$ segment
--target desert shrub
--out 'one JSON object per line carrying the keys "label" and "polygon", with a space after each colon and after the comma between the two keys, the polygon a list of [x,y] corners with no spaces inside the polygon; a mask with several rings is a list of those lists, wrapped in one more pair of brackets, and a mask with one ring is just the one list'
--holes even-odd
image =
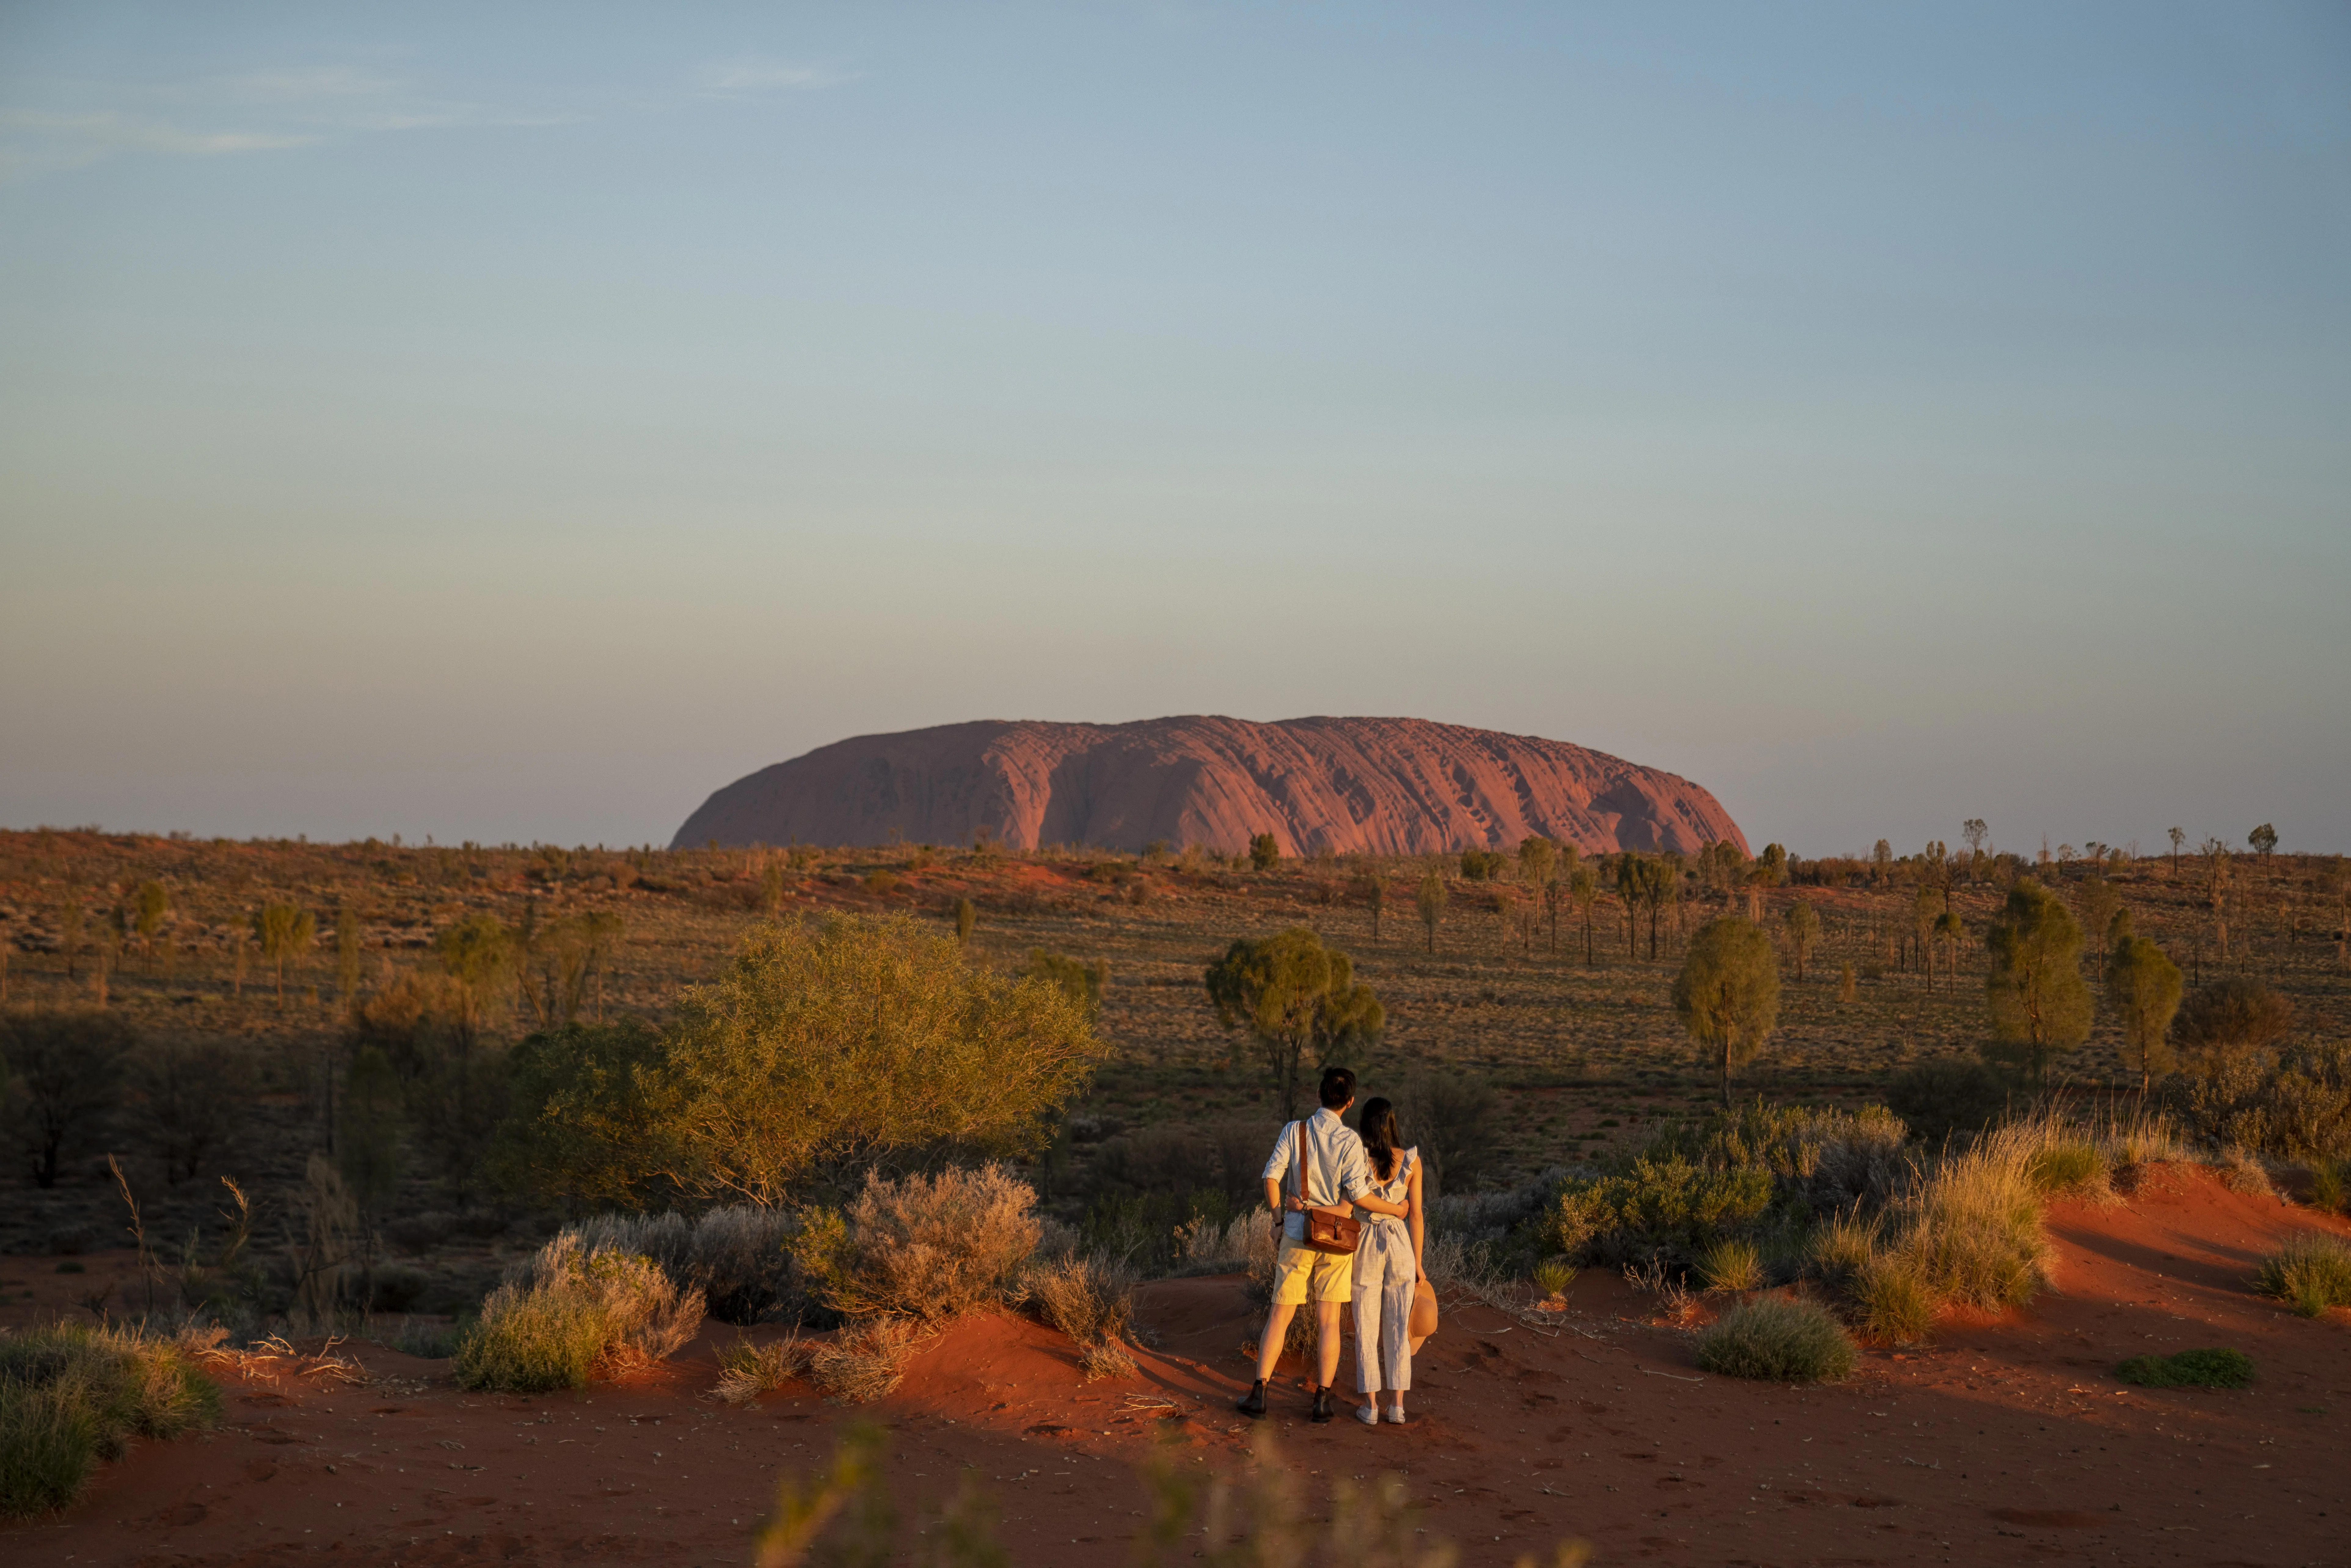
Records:
{"label": "desert shrub", "polygon": [[2269,986],[2252,977],[2231,977],[2195,989],[2179,1008],[2172,1030],[2180,1047],[2193,1053],[2221,1050],[2260,1050],[2283,1036],[2293,1024],[2292,1004]]}
{"label": "desert shrub", "polygon": [[726,1404],[743,1405],[807,1373],[815,1346],[794,1332],[761,1345],[742,1335],[716,1354],[722,1373],[714,1391]]}
{"label": "desert shrub", "polygon": [[2164,1102],[2191,1138],[2210,1145],[2237,1145],[2285,1159],[2308,1160],[2338,1157],[2351,1152],[2351,1044],[2331,1042],[2293,1046],[2275,1056],[2251,1048],[2215,1048],[2191,1058],[2186,1070],[2165,1081]]}
{"label": "desert shrub", "polygon": [[626,1206],[727,1196],[767,1206],[847,1190],[876,1166],[948,1152],[993,1157],[1029,1154],[1047,1139],[1050,1113],[1079,1091],[1103,1053],[1080,1006],[1059,986],[1032,977],[1014,978],[970,962],[955,938],[907,918],[841,917],[760,928],[747,936],[716,981],[683,993],[674,1026],[657,1035],[607,1030],[561,1030],[530,1062],[508,1169],[533,1172],[542,1190],[590,1193]]}
{"label": "desert shrub", "polygon": [[690,1220],[673,1210],[658,1215],[612,1214],[593,1217],[567,1228],[591,1250],[607,1249],[645,1256],[658,1265],[681,1292],[700,1291],[711,1316],[737,1326],[749,1326],[776,1312],[798,1320],[810,1301],[790,1254],[790,1244],[799,1226],[793,1215],[748,1204],[715,1207]]}
{"label": "desert shrub", "polygon": [[1684,1266],[1718,1239],[1748,1233],[1759,1224],[1773,1198],[1771,1176],[1758,1168],[1719,1170],[1696,1166],[1677,1153],[1657,1159],[1641,1155],[1624,1173],[1587,1182],[1571,1180],[1562,1183],[1551,1216],[1554,1249],[1570,1257],[1616,1265],[1662,1253]]}
{"label": "desert shrub", "polygon": [[1763,1298],[1740,1304],[1699,1334],[1696,1347],[1699,1366],[1721,1375],[1782,1381],[1837,1381],[1850,1375],[1857,1362],[1856,1347],[1837,1319],[1817,1303],[1802,1300]]}
{"label": "desert shrub", "polygon": [[2001,1128],[2001,1140],[2024,1160],[2026,1172],[2035,1191],[2043,1197],[2111,1197],[2111,1163],[2104,1142],[2095,1130],[2046,1112],[2012,1122]]}
{"label": "desert shrub", "polygon": [[1562,1259],[1548,1259],[1538,1264],[1532,1273],[1533,1283],[1547,1298],[1555,1300],[1563,1296],[1579,1271]]}
{"label": "desert shrub", "polygon": [[2186,1351],[2168,1355],[2145,1355],[2126,1360],[2116,1368],[2116,1375],[2124,1382],[2148,1387],[2185,1387],[2242,1388],[2252,1385],[2255,1369],[2251,1358],[2238,1350],[2219,1347]]}
{"label": "desert shrub", "polygon": [[221,1410],[217,1390],[193,1367],[189,1345],[128,1328],[62,1324],[0,1334],[0,1517],[23,1518],[63,1507],[78,1495],[99,1461],[120,1459],[133,1437],[167,1438],[215,1422]]}
{"label": "desert shrub", "polygon": [[882,1398],[896,1387],[924,1336],[920,1326],[907,1318],[885,1316],[852,1323],[841,1329],[831,1341],[815,1343],[809,1352],[809,1374],[829,1393],[855,1404]]}
{"label": "desert shrub", "polygon": [[1896,1073],[1887,1087],[1888,1107],[1905,1122],[1913,1136],[1932,1147],[1940,1146],[1956,1135],[1974,1135],[1999,1119],[2011,1101],[2011,1081],[1984,1061],[1948,1056],[1918,1062]]}
{"label": "desert shrub", "polygon": [[1024,974],[1060,988],[1081,1009],[1090,1024],[1099,1019],[1102,992],[1110,981],[1110,965],[1106,959],[1085,960],[1040,948],[1033,949]]}
{"label": "desert shrub", "polygon": [[1860,1204],[1882,1204],[1893,1195],[1909,1167],[1902,1151],[1907,1132],[1904,1123],[1884,1108],[1869,1106],[1856,1112],[1768,1105],[1760,1100],[1718,1112],[1704,1123],[1670,1124],[1655,1135],[1646,1151],[1652,1159],[1678,1155],[1695,1164],[1719,1170],[1760,1170],[1769,1175],[1777,1194],[1822,1214]]}
{"label": "desert shrub", "polygon": [[999,1165],[975,1171],[951,1170],[893,1181],[874,1174],[845,1211],[806,1210],[792,1247],[799,1263],[823,1303],[851,1318],[892,1315],[933,1323],[1005,1301],[1041,1239],[1032,1191]]}
{"label": "desert shrub", "polygon": [[2331,1307],[2351,1306],[2351,1245],[2332,1235],[2307,1231],[2290,1238],[2281,1249],[2262,1260],[2256,1281],[2260,1292],[2293,1305],[2303,1316],[2316,1317]]}
{"label": "desert shrub", "polygon": [[699,1295],[680,1292],[659,1266],[644,1257],[584,1247],[578,1237],[566,1233],[547,1243],[521,1278],[502,1286],[489,1297],[456,1349],[454,1373],[461,1386],[517,1393],[583,1386],[594,1376],[609,1376],[667,1356],[691,1338],[704,1315]]}
{"label": "desert shrub", "polygon": [[1401,1129],[1407,1145],[1417,1146],[1428,1166],[1424,1176],[1425,1194],[1431,1198],[1444,1193],[1468,1194],[1489,1169],[1493,1145],[1489,1131],[1497,1099],[1496,1090],[1484,1080],[1466,1073],[1422,1071],[1407,1079],[1396,1102]]}
{"label": "desert shrub", "polygon": [[1086,1378],[1132,1375],[1135,1369],[1130,1350],[1134,1273],[1102,1257],[1071,1255],[1031,1270],[1026,1281],[1029,1300],[1044,1320],[1079,1346]]}
{"label": "desert shrub", "polygon": [[66,1166],[99,1145],[121,1101],[124,1061],[138,1044],[138,1036],[119,1016],[99,1009],[40,1009],[0,1013],[0,1124],[37,1186],[53,1187]]}
{"label": "desert shrub", "polygon": [[2216,1168],[2223,1184],[2231,1190],[2251,1197],[2274,1197],[2274,1188],[2266,1167],[2256,1154],[2248,1149],[2233,1146],[2221,1151]]}
{"label": "desert shrub", "polygon": [[1726,1239],[1716,1241],[1705,1248],[1698,1260],[1697,1273],[1707,1289],[1720,1292],[1745,1292],[1761,1289],[1766,1281],[1761,1252],[1751,1240]]}

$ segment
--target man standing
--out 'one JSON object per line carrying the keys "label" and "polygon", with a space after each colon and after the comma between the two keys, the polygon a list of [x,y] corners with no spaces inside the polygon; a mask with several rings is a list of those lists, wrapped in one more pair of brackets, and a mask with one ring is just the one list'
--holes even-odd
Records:
{"label": "man standing", "polygon": [[[1306,1210],[1351,1203],[1369,1212],[1404,1216],[1409,1209],[1374,1196],[1361,1139],[1340,1119],[1354,1100],[1355,1076],[1348,1068],[1325,1069],[1319,1088],[1320,1110],[1302,1123],[1287,1124],[1263,1173],[1267,1206],[1280,1216],[1282,1236],[1276,1260],[1272,1304],[1260,1343],[1255,1385],[1238,1407],[1254,1418],[1268,1414],[1267,1393],[1295,1309],[1311,1300],[1317,1306],[1319,1367],[1310,1420],[1325,1423],[1333,1417],[1332,1388],[1339,1369],[1341,1309],[1353,1299],[1353,1256],[1320,1251],[1306,1247]],[[1301,1131],[1305,1159],[1302,1170],[1298,1165]]]}

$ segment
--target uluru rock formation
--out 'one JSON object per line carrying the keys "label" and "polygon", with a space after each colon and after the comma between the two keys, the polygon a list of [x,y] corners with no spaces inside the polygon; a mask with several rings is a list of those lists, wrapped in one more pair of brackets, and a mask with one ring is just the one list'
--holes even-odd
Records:
{"label": "uluru rock formation", "polygon": [[984,833],[1011,850],[1061,842],[1138,851],[1155,841],[1238,852],[1255,832],[1272,832],[1286,855],[1322,852],[1412,854],[1509,845],[1538,834],[1592,852],[1694,850],[1724,839],[1748,848],[1740,829],[1710,793],[1691,780],[1564,742],[1404,718],[1311,717],[1261,724],[1217,716],[1180,716],[1109,726],[1029,721],[982,721],[847,739],[760,770],[716,791],[679,829],[673,844],[967,842]]}

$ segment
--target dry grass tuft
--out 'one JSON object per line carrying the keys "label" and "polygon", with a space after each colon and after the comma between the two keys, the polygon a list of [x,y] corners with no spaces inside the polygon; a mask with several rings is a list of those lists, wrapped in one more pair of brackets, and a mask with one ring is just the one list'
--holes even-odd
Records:
{"label": "dry grass tuft", "polygon": [[842,1328],[831,1341],[813,1344],[809,1351],[810,1375],[829,1393],[850,1403],[865,1403],[883,1397],[897,1387],[907,1364],[926,1336],[919,1323],[904,1317],[889,1316],[871,1319]]}
{"label": "dry grass tuft", "polygon": [[717,1353],[722,1373],[714,1391],[722,1401],[731,1405],[747,1405],[762,1394],[770,1392],[808,1372],[814,1347],[795,1331],[781,1339],[759,1345],[742,1336]]}
{"label": "dry grass tuft", "polygon": [[2216,1169],[2224,1185],[2233,1191],[2251,1197],[2274,1197],[2275,1191],[2265,1166],[2255,1153],[2241,1146],[2231,1146],[2223,1150]]}
{"label": "dry grass tuft", "polygon": [[209,1334],[192,1341],[154,1336],[134,1328],[62,1324],[0,1335],[0,1517],[24,1518],[63,1507],[78,1495],[99,1460],[120,1459],[134,1437],[166,1438],[216,1422],[220,1407],[218,1390],[192,1365],[196,1354],[216,1343]]}
{"label": "dry grass tuft", "polygon": [[1072,1255],[1031,1270],[1028,1280],[1028,1298],[1045,1321],[1079,1345],[1087,1379],[1133,1376],[1137,1370],[1131,1353],[1134,1273],[1123,1266],[1099,1256],[1081,1257]]}
{"label": "dry grass tuft", "polygon": [[2351,1306],[2351,1243],[2322,1232],[2304,1232],[2289,1239],[2280,1250],[2262,1260],[2255,1285],[2262,1293],[2287,1302],[2304,1317],[2317,1317],[2330,1308]]}
{"label": "dry grass tuft", "polygon": [[453,1371],[461,1386],[517,1393],[584,1386],[592,1377],[614,1375],[668,1356],[693,1337],[704,1314],[699,1293],[681,1293],[657,1264],[642,1256],[586,1248],[576,1235],[566,1233],[550,1241],[533,1260],[523,1280],[502,1286],[485,1301],[482,1314],[458,1344]]}

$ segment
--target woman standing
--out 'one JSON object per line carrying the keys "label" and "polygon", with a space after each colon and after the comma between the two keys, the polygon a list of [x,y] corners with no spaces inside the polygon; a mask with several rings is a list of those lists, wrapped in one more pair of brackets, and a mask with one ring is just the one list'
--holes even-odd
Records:
{"label": "woman standing", "polygon": [[[1405,1423],[1403,1397],[1411,1385],[1410,1319],[1425,1241],[1422,1167],[1416,1149],[1401,1149],[1396,1118],[1390,1101],[1375,1096],[1364,1104],[1360,1134],[1373,1183],[1371,1196],[1406,1207],[1405,1218],[1357,1209],[1364,1227],[1355,1254],[1353,1294],[1359,1389],[1370,1401],[1357,1408],[1356,1417],[1367,1425]],[[1384,1391],[1390,1398],[1384,1412],[1379,1398]]]}

